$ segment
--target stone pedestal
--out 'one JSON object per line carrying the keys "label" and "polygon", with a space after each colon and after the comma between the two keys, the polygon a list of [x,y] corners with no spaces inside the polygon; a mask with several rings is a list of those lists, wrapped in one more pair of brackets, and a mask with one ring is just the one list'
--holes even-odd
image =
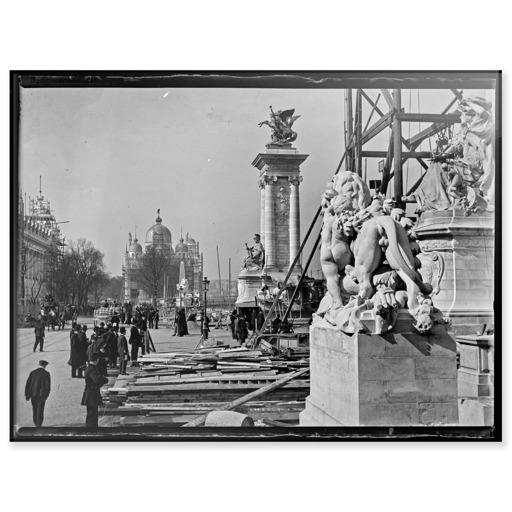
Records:
{"label": "stone pedestal", "polygon": [[494,215],[490,213],[472,214],[467,216],[460,210],[423,212],[416,229],[418,241],[423,253],[419,256],[422,262],[421,272],[424,280],[433,284],[436,292],[433,296],[435,304],[451,322],[453,330],[457,335],[474,334],[480,333],[485,323],[490,328],[494,323],[493,305],[494,295]]}
{"label": "stone pedestal", "polygon": [[488,397],[494,395],[494,368],[493,345],[493,336],[458,336],[457,340],[459,344],[460,356],[460,366],[458,374],[459,388],[459,397]]}
{"label": "stone pedestal", "polygon": [[412,319],[407,312],[401,312],[402,320],[406,314],[409,318],[408,327],[400,333],[383,335],[365,334],[346,335],[330,325],[322,318],[315,316],[310,331],[311,394],[306,400],[306,409],[300,415],[300,426],[401,426],[458,425],[456,343],[443,325],[436,325],[432,335],[419,335],[412,330]]}
{"label": "stone pedestal", "polygon": [[250,271],[248,270],[242,270],[238,276],[238,296],[234,306],[239,307],[256,307],[258,303],[256,298],[261,288],[261,270]]}
{"label": "stone pedestal", "polygon": [[461,425],[492,426],[494,421],[494,359],[493,336],[457,336],[460,353],[460,366],[458,374],[459,413]]}

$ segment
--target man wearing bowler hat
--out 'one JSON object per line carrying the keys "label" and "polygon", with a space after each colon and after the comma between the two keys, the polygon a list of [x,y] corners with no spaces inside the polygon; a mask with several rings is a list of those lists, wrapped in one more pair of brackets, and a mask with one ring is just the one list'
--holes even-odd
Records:
{"label": "man wearing bowler hat", "polygon": [[51,379],[50,374],[46,369],[48,362],[44,360],[39,360],[39,367],[31,372],[27,380],[25,390],[25,397],[27,401],[31,400],[33,411],[33,421],[35,426],[39,428],[43,425],[45,403],[50,393],[51,387]]}

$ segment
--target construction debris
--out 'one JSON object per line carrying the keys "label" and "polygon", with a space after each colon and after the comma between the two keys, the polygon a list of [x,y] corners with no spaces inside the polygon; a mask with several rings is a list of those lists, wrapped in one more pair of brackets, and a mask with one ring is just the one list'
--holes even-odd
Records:
{"label": "construction debris", "polygon": [[[233,410],[248,416],[256,421],[266,419],[288,425],[298,425],[299,414],[305,407],[305,399],[309,394],[309,348],[288,349],[274,355],[259,349],[213,347],[185,352],[174,352],[153,354],[139,359],[139,370],[131,375],[119,376],[114,386],[105,391],[103,414],[119,417],[118,424],[137,426],[149,425],[158,426],[193,426],[202,424],[209,412]],[[260,425],[270,425],[260,421]],[[260,399],[264,394],[265,400]]]}

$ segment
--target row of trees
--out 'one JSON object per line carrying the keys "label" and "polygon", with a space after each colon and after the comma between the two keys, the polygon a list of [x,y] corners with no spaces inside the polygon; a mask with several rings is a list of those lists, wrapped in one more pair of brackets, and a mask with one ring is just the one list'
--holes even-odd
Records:
{"label": "row of trees", "polygon": [[[91,242],[81,238],[75,242],[70,241],[65,252],[61,256],[54,270],[50,272],[47,289],[61,302],[76,304],[85,311],[91,298],[97,305],[104,297],[109,297],[122,300],[123,278],[119,276],[111,277],[107,271],[104,262],[104,254],[97,249]],[[155,305],[157,298],[163,295],[164,283],[165,279],[173,283],[178,281],[179,270],[171,264],[170,255],[165,251],[152,247],[139,257],[137,265],[132,271],[139,286],[151,296]]]}
{"label": "row of trees", "polygon": [[[108,273],[104,263],[104,254],[95,247],[92,242],[80,237],[76,242],[71,241],[66,245],[66,249],[63,253],[56,248],[49,249],[47,256],[47,264],[44,272],[41,272],[32,282],[37,284],[37,289],[35,294],[32,286],[30,302],[41,301],[43,293],[50,292],[59,302],[76,305],[86,312],[91,296],[96,304],[104,297],[109,296],[116,298],[121,298],[122,278],[118,276],[112,277]],[[24,264],[22,260],[22,272]]]}
{"label": "row of trees", "polygon": [[[51,293],[60,303],[77,305],[82,311],[86,311],[91,301],[96,305],[105,297],[122,300],[123,278],[119,276],[110,276],[104,264],[104,254],[96,248],[92,242],[80,237],[77,241],[70,241],[63,252],[56,246],[52,247],[45,256],[47,261],[44,272],[40,272],[31,282],[30,290],[26,289],[25,276],[32,263],[26,251],[20,250],[20,257],[21,287],[20,295],[24,303],[37,304],[47,292]],[[170,256],[167,252],[151,247],[137,259],[137,266],[130,271],[140,287],[150,295],[155,303],[157,298],[163,296],[164,282],[177,283],[179,270],[171,264]]]}

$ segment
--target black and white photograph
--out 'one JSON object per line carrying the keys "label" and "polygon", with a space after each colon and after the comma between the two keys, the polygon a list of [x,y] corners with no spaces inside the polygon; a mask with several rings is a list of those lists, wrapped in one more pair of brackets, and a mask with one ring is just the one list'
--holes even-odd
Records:
{"label": "black and white photograph", "polygon": [[501,440],[500,396],[501,308],[500,228],[501,218],[501,72],[475,71],[261,72],[11,72],[12,156],[11,207],[11,306],[11,440],[202,440],[333,439],[356,440],[369,436],[390,442],[403,436],[486,441]]}

